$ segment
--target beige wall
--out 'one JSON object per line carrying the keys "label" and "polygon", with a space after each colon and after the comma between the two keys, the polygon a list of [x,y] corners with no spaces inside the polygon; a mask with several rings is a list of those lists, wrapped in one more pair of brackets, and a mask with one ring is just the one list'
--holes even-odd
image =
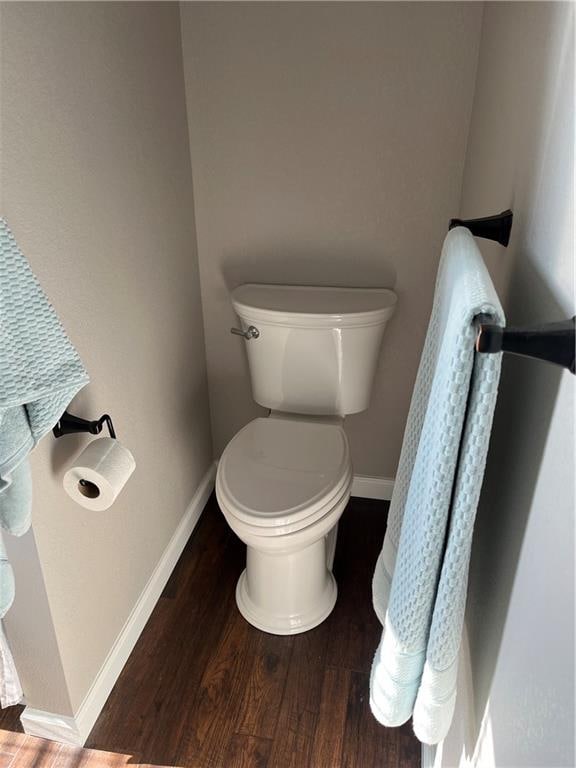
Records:
{"label": "beige wall", "polygon": [[[76,711],[165,548],[212,459],[191,176],[181,54],[178,5],[170,3],[55,3],[2,3],[2,133],[1,210],[57,310],[93,381],[77,399],[72,410],[88,418],[111,412],[119,438],[134,452],[138,468],[118,500],[107,512],[91,513],[73,504],[60,487],[63,471],[85,440],[68,437],[57,442],[47,436],[33,456],[35,497],[33,535],[16,545],[17,599],[7,621],[31,706],[65,714],[66,702]],[[67,687],[34,668],[35,644],[44,649],[51,616],[54,631],[53,662],[60,656]],[[31,569],[36,541],[48,604],[34,609],[25,595],[42,596],[25,581],[42,577]]]}
{"label": "beige wall", "polygon": [[[477,518],[467,614],[472,691],[467,728],[452,730],[435,764],[451,768],[457,765],[550,768],[575,766],[574,739],[574,449],[574,377],[567,371],[527,359],[505,358],[485,483]],[[462,212],[464,216],[511,206],[516,213],[509,250],[484,244],[482,249],[499,284],[510,324],[539,323],[574,316],[574,7],[567,3],[511,3],[487,3],[485,10],[476,91],[463,190]],[[458,710],[464,709],[470,681],[462,676]]]}
{"label": "beige wall", "polygon": [[428,318],[437,263],[449,218],[457,214],[475,73],[482,7],[479,3],[408,3],[182,3],[182,30],[213,430],[217,455],[240,426],[263,411],[252,402],[242,340],[228,333],[236,321],[228,297],[230,288],[244,281],[384,286],[394,288],[399,297],[397,313],[387,328],[371,409],[346,420],[356,473],[394,476],[410,397]]}

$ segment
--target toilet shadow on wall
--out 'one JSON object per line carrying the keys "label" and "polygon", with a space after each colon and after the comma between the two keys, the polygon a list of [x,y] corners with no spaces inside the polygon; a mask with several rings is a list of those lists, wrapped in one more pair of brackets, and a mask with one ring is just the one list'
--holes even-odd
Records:
{"label": "toilet shadow on wall", "polygon": [[386,254],[384,250],[373,248],[363,249],[361,245],[351,242],[345,246],[340,244],[322,247],[286,245],[275,243],[264,249],[261,245],[223,254],[222,263],[222,276],[229,292],[243,283],[256,283],[381,288],[395,289],[397,274],[394,255]]}

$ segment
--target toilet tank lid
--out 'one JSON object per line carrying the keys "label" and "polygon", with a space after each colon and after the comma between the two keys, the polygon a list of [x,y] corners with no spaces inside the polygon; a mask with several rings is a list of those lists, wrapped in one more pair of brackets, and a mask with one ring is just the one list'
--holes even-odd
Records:
{"label": "toilet tank lid", "polygon": [[383,288],[359,288],[261,284],[250,283],[242,285],[233,290],[231,295],[234,308],[241,318],[267,320],[274,322],[293,322],[297,324],[308,321],[315,323],[324,320],[332,324],[373,324],[385,322],[393,313],[396,302],[396,295],[393,291]]}

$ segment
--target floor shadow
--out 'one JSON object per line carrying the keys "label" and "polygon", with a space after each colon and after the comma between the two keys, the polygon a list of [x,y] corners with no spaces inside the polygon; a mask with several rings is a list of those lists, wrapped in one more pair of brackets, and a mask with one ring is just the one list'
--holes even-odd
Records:
{"label": "floor shadow", "polygon": [[[0,730],[2,730],[14,733],[23,733],[23,729],[20,721],[20,717],[23,712],[25,707],[22,705],[15,705],[0,710]],[[0,752],[2,745],[0,740],[0,742]]]}

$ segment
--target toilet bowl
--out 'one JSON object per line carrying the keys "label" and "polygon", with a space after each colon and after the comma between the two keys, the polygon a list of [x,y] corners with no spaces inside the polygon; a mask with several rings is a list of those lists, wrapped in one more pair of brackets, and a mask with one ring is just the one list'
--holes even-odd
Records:
{"label": "toilet bowl", "polygon": [[247,546],[247,565],[237,584],[236,601],[241,614],[257,628],[276,634],[293,634],[309,630],[323,621],[333,609],[337,595],[337,587],[331,570],[336,538],[336,526],[350,496],[352,472],[348,442],[341,424],[272,417],[253,420],[235,436],[223,453],[217,472],[216,492],[219,505],[230,527]]}
{"label": "toilet bowl", "polygon": [[384,330],[394,310],[396,295],[388,289],[369,289],[245,284],[232,291],[232,304],[242,326],[231,331],[244,338],[254,400],[271,411],[269,417],[252,420],[232,438],[222,454],[216,477],[216,499],[230,527],[247,546],[246,566],[236,586],[236,601],[241,614],[256,628],[275,634],[294,634],[314,628],[328,616],[336,603],[337,589],[332,572],[338,522],[351,495],[352,469],[349,446],[342,424],[345,416],[367,409]]}

